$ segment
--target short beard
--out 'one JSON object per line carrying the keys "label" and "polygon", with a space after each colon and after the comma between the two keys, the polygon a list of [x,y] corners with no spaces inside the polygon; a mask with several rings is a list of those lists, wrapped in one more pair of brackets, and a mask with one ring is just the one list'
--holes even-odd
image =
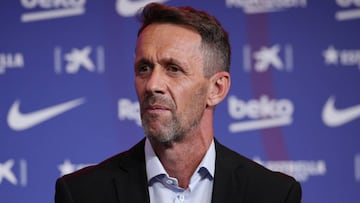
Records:
{"label": "short beard", "polygon": [[155,131],[148,128],[147,121],[146,122],[143,118],[143,127],[147,138],[165,146],[170,146],[174,143],[182,141],[188,134],[193,129],[198,126],[201,117],[195,120],[191,123],[189,127],[185,127],[180,125],[179,119],[175,116],[171,119],[172,120],[167,122]]}
{"label": "short beard", "polygon": [[163,120],[161,124],[155,128],[151,128],[149,123],[158,119],[158,115],[152,115],[148,117],[141,116],[143,129],[147,138],[165,146],[170,146],[174,143],[179,142],[185,139],[189,134],[194,129],[198,126],[202,118],[204,113],[204,109],[201,102],[200,104],[198,101],[204,101],[206,94],[206,89],[203,87],[198,90],[197,94],[193,97],[194,101],[193,111],[191,113],[195,117],[188,115],[179,115],[192,118],[186,122],[182,122],[175,110],[175,105],[170,101],[160,96],[151,96],[144,101],[141,106],[146,108],[149,103],[155,103],[166,104],[171,110],[172,117],[167,120]]}
{"label": "short beard", "polygon": [[[148,125],[149,118],[147,119],[142,119],[144,131],[147,137],[148,138],[161,144],[167,145],[171,145],[172,143],[177,142],[181,140],[185,137],[183,133],[179,134],[180,125],[177,119],[178,118],[173,117],[170,121],[164,122],[162,126],[154,130],[149,128]],[[150,118],[150,120],[153,119],[157,119],[155,115],[154,117]]]}
{"label": "short beard", "polygon": [[147,119],[142,118],[142,123],[144,131],[147,137],[147,138],[165,146],[169,147],[174,143],[182,141],[192,130],[198,126],[202,117],[204,112],[200,113],[199,117],[196,118],[189,123],[189,125],[185,126],[181,125],[180,121],[173,111],[173,116],[170,120],[162,122],[162,126],[154,130],[155,129],[150,129],[148,123],[152,120],[158,119],[156,115],[154,115],[150,118],[145,118]]}

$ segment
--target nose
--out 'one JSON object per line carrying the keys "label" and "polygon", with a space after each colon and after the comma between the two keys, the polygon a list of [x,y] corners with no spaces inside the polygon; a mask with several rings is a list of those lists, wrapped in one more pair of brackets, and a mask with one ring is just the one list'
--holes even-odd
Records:
{"label": "nose", "polygon": [[165,86],[166,88],[165,81],[166,81],[164,76],[165,76],[163,72],[160,67],[155,67],[149,76],[146,82],[146,90],[148,93],[157,94],[163,94],[165,91]]}

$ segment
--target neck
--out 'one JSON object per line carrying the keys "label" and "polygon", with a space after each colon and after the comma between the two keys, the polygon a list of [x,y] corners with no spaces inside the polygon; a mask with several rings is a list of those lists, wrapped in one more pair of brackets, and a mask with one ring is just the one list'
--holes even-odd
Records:
{"label": "neck", "polygon": [[187,188],[190,182],[192,176],[202,160],[206,153],[213,139],[213,129],[208,126],[212,126],[210,120],[210,123],[203,120],[198,127],[179,141],[165,144],[161,143],[151,140],[150,141],[155,152],[159,158],[163,166],[167,172],[170,176],[177,179],[181,188]]}

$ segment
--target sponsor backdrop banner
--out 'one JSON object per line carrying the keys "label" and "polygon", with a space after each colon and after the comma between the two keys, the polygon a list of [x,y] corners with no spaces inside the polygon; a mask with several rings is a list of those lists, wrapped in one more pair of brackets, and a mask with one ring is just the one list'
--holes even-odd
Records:
{"label": "sponsor backdrop banner", "polygon": [[[215,15],[229,32],[232,46],[232,86],[229,95],[216,110],[215,127],[217,139],[225,145],[271,169],[292,175],[303,185],[303,203],[317,203],[360,202],[360,4],[358,0],[269,0],[265,1],[241,0],[196,1],[184,0],[157,0],[170,5],[189,5]],[[146,4],[149,0],[110,0],[106,1],[84,0],[2,0],[0,6],[0,202],[53,202],[55,180],[60,176],[98,162],[127,149],[144,137],[140,124],[138,104],[133,83],[133,71],[134,49],[139,24],[135,16],[138,10]]]}

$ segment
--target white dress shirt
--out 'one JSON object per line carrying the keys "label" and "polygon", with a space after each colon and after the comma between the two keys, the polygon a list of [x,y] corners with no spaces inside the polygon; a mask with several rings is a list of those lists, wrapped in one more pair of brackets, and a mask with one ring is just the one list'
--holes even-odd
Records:
{"label": "white dress shirt", "polygon": [[147,138],[145,145],[145,153],[146,169],[148,180],[148,186],[150,199],[150,203],[211,203],[215,165],[215,157],[216,155],[214,141],[211,144],[199,166],[191,177],[189,187],[186,189],[179,187],[177,179],[169,176],[162,165],[159,159],[156,155],[148,139]]}

